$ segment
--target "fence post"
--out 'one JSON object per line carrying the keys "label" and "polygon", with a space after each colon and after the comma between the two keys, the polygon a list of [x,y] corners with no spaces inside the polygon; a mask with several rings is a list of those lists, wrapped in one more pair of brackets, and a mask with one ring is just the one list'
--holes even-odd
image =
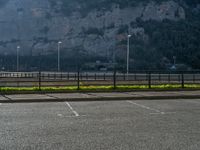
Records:
{"label": "fence post", "polygon": [[148,76],[148,86],[150,90],[151,88],[151,73],[149,71]]}
{"label": "fence post", "polygon": [[80,71],[78,69],[77,78],[77,89],[80,90]]}
{"label": "fence post", "polygon": [[182,81],[181,82],[182,88],[185,88],[184,83],[184,74],[182,72],[181,77]]}
{"label": "fence post", "polygon": [[113,77],[113,88],[116,89],[116,70],[114,70]]}
{"label": "fence post", "polygon": [[41,91],[41,71],[39,69],[38,79],[39,77],[39,91]]}

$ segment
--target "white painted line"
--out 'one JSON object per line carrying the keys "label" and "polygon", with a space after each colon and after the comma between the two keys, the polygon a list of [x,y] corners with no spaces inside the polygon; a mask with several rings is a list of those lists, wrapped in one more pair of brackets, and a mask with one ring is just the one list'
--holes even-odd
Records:
{"label": "white painted line", "polygon": [[57,114],[57,116],[62,117],[64,115],[60,114]]}
{"label": "white painted line", "polygon": [[174,114],[177,112],[163,112],[159,110],[152,108],[149,107],[141,104],[136,103],[131,101],[127,101],[127,102],[135,105],[148,110],[155,111],[155,113],[149,113],[152,115],[163,115],[170,114]]}
{"label": "white painted line", "polygon": [[74,114],[77,118],[78,117],[80,116],[73,108],[67,101],[66,103],[70,109]]}
{"label": "white painted line", "polygon": [[81,115],[79,116],[62,116],[65,118],[70,118],[81,117],[85,117],[87,115]]}
{"label": "white painted line", "polygon": [[157,113],[163,114],[165,112],[162,112],[156,109],[148,107],[144,105],[136,103],[131,101],[127,101],[127,102],[135,105],[148,110],[155,111]]}
{"label": "white painted line", "polygon": [[160,113],[149,113],[152,115],[164,115],[171,114],[175,114],[177,112],[162,112]]}
{"label": "white painted line", "polygon": [[1,103],[0,103],[1,106],[3,104]]}
{"label": "white painted line", "polygon": [[162,113],[149,113],[152,115],[162,114],[163,115],[167,113],[163,112],[160,112]]}

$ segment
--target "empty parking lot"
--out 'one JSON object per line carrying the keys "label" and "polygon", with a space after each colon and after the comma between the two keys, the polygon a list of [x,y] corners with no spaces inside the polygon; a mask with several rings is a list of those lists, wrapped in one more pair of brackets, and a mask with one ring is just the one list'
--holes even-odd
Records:
{"label": "empty parking lot", "polygon": [[184,100],[138,100],[130,101],[126,100],[120,101],[84,102],[70,102],[48,103],[28,103],[12,104],[6,103],[0,104],[0,149],[4,150],[5,149],[40,149],[61,149],[80,150],[84,149],[89,150],[149,150],[198,150],[200,146],[200,100],[194,100],[186,99]]}

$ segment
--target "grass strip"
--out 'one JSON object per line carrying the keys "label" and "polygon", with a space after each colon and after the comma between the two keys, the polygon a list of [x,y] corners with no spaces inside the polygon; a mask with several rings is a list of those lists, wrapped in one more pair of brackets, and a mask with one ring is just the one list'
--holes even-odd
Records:
{"label": "grass strip", "polygon": [[[51,92],[62,91],[78,91],[77,88],[77,86],[68,86],[66,87],[41,87],[40,89],[37,87],[1,87],[0,90],[2,92],[6,92],[29,91],[47,91]],[[100,91],[98,90],[109,91],[114,90],[114,87],[112,86],[81,86],[79,90],[80,91]],[[115,90],[136,90],[149,89],[148,85],[119,85],[121,86],[116,86]],[[181,85],[177,84],[165,84],[161,85],[153,85],[152,84],[151,89],[180,89],[181,87]],[[200,84],[185,84],[185,89],[200,89]]]}

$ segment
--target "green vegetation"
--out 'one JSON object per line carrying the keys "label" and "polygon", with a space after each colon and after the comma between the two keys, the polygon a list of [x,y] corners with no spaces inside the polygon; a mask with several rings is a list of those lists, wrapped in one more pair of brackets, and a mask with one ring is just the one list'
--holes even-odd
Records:
{"label": "green vegetation", "polygon": [[121,25],[118,30],[118,34],[127,33],[129,28],[128,25]]}
{"label": "green vegetation", "polygon": [[[21,92],[35,92],[39,91],[48,92],[69,92],[86,91],[104,91],[121,90],[142,90],[148,90],[149,88],[149,86],[147,85],[119,85],[121,86],[117,86],[114,90],[114,87],[112,86],[81,86],[79,90],[77,90],[77,86],[59,87],[41,87],[39,90],[39,87],[19,87],[2,87],[0,88],[0,92]],[[159,89],[163,90],[174,89],[181,89],[181,85],[177,84],[164,84],[162,85],[153,85],[152,84],[151,89],[159,90]],[[185,89],[198,89],[200,88],[200,84],[185,84]]]}
{"label": "green vegetation", "polygon": [[132,27],[141,27],[145,29],[145,34],[149,36],[148,42],[139,36],[133,36],[131,39],[131,56],[133,60],[134,58],[136,63],[131,66],[136,66],[136,69],[142,68],[143,69],[166,69],[168,64],[169,65],[173,63],[173,56],[176,56],[177,63],[186,65],[187,66],[180,69],[185,70],[188,68],[200,69],[200,41],[199,43],[200,35],[200,14],[193,14],[185,20],[175,21],[165,20],[161,22],[155,21],[150,20],[145,22],[138,19],[136,23],[131,23]]}
{"label": "green vegetation", "polygon": [[95,27],[91,27],[86,30],[84,30],[84,33],[87,34],[93,34],[103,36],[104,34],[104,30],[103,29],[93,28]]}

